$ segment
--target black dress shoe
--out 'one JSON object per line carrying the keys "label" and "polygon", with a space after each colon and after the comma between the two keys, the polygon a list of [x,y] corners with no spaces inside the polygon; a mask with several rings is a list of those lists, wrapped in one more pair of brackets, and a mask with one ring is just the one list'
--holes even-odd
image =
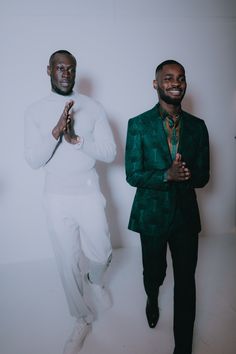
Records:
{"label": "black dress shoe", "polygon": [[150,301],[149,297],[147,300],[146,307],[146,315],[148,323],[150,328],[155,328],[156,325],[158,321],[159,317],[159,309],[157,299],[154,301]]}

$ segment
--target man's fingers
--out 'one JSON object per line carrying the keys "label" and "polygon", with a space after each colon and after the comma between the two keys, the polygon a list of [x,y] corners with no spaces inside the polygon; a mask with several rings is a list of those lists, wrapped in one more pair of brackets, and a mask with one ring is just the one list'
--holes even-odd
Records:
{"label": "man's fingers", "polygon": [[74,101],[70,101],[66,103],[65,108],[68,115],[69,111],[72,107],[74,103]]}
{"label": "man's fingers", "polygon": [[72,107],[74,103],[73,101],[68,101],[70,102],[66,102],[63,112],[63,117],[66,118],[68,117],[68,115],[72,114],[69,112]]}
{"label": "man's fingers", "polygon": [[176,156],[175,161],[180,162],[182,157],[180,153],[177,153]]}

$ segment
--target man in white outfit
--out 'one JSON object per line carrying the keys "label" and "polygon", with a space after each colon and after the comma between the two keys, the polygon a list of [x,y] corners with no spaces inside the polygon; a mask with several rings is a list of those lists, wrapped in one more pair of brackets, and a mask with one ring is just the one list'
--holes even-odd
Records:
{"label": "man in white outfit", "polygon": [[25,156],[27,161],[32,168],[44,167],[46,173],[45,180],[44,201],[50,234],[60,275],[71,314],[77,321],[73,332],[64,349],[64,354],[74,354],[79,351],[94,319],[96,319],[99,312],[110,306],[110,300],[103,286],[103,276],[111,260],[112,248],[105,213],[105,200],[100,190],[98,176],[95,169],[96,159],[108,163],[114,160],[116,153],[116,145],[103,108],[99,103],[86,96],[77,93],[73,90],[76,74],[76,58],[66,50],[59,50],[51,55],[47,69],[47,72],[51,79],[51,91],[49,95],[28,107],[25,116]]}

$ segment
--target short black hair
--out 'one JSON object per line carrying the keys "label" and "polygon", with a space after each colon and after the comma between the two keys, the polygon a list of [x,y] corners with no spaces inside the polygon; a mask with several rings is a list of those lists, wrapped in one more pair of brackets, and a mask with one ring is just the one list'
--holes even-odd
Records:
{"label": "short black hair", "polygon": [[54,59],[57,54],[62,54],[66,55],[71,56],[75,63],[76,66],[77,62],[76,59],[69,51],[65,50],[58,50],[56,51],[50,56],[49,61],[49,65],[52,66]]}
{"label": "short black hair", "polygon": [[184,72],[185,74],[185,70],[182,64],[181,64],[175,60],[169,59],[170,60],[166,60],[159,64],[156,69],[155,74],[157,75],[159,71],[161,71],[165,65],[170,65],[175,64],[180,66]]}

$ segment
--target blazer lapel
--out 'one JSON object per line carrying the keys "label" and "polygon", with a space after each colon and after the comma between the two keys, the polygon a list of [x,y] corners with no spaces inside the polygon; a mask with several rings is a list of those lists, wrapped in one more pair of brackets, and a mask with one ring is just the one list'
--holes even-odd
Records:
{"label": "blazer lapel", "polygon": [[180,137],[179,142],[178,151],[182,156],[182,160],[186,161],[191,156],[193,151],[193,147],[195,144],[193,137],[195,136],[194,128],[191,124],[191,120],[188,118],[188,114],[185,112],[183,112],[181,127]]}
{"label": "blazer lapel", "polygon": [[150,113],[149,117],[145,120],[149,129],[150,138],[154,138],[158,145],[161,153],[164,160],[167,160],[167,164],[171,164],[171,156],[165,131],[163,125],[162,119],[159,113],[159,111],[157,105],[150,111]]}

